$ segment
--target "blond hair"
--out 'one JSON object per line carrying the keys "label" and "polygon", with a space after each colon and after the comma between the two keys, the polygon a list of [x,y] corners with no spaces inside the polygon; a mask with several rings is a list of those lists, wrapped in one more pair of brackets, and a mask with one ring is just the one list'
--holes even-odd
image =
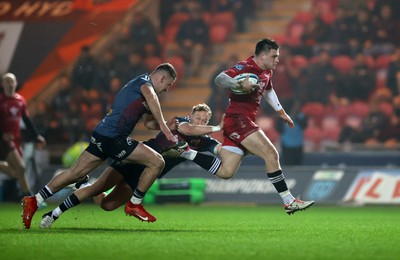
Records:
{"label": "blond hair", "polygon": [[212,113],[211,109],[207,104],[203,103],[193,106],[192,110],[192,114],[193,114],[198,111],[204,111],[208,113],[210,119],[212,117]]}

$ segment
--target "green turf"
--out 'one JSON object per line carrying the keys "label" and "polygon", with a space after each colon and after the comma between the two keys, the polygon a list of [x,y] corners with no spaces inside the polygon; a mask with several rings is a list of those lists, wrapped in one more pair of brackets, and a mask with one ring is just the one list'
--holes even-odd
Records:
{"label": "green turf", "polygon": [[324,259],[400,259],[400,207],[396,206],[386,207],[382,206],[366,207],[329,207],[316,205],[310,209],[291,216],[286,215],[281,206],[202,206],[178,205],[148,206],[148,210],[156,215],[158,219],[155,223],[143,223],[124,214],[122,208],[112,212],[105,212],[91,204],[84,204],[66,213],[48,230],[39,229],[38,225],[41,215],[55,206],[51,205],[46,209],[36,213],[30,230],[23,229],[20,217],[20,206],[15,204],[0,204],[0,259],[159,259]]}

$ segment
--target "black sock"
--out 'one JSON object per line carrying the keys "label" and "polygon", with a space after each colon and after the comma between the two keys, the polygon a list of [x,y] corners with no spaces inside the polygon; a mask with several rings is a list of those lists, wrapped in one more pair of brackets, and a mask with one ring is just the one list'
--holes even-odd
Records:
{"label": "black sock", "polygon": [[54,195],[53,194],[49,188],[48,189],[47,185],[38,192],[43,199],[45,200],[50,197]]}
{"label": "black sock", "polygon": [[282,170],[279,170],[272,173],[267,173],[267,175],[269,179],[279,193],[289,190],[286,184]]}
{"label": "black sock", "polygon": [[193,159],[193,163],[194,162],[201,167],[209,172],[214,175],[218,170],[219,169],[221,164],[221,160],[218,157],[211,155],[201,153],[197,153],[196,157]]}
{"label": "black sock", "polygon": [[65,200],[59,205],[59,209],[60,208],[62,212],[64,212],[69,209],[80,204],[81,203],[74,193],[73,193]]}
{"label": "black sock", "polygon": [[137,198],[141,199],[145,196],[146,192],[143,192],[139,190],[136,188],[133,193],[133,196]]}

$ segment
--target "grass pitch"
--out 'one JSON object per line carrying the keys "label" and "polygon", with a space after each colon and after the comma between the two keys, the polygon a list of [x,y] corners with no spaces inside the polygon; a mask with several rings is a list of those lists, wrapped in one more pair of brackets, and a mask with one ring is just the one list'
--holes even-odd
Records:
{"label": "grass pitch", "polygon": [[63,214],[49,230],[39,229],[38,225],[42,214],[54,208],[53,204],[35,214],[30,231],[24,229],[20,219],[21,206],[17,204],[0,204],[0,251],[1,259],[99,259],[208,259],[339,259],[400,259],[400,206],[339,207],[315,205],[307,210],[288,216],[280,205],[264,206],[171,205],[147,206],[146,208],[157,217],[156,223],[143,223],[132,217],[125,216],[122,208],[111,212],[105,212],[93,204],[83,204]]}

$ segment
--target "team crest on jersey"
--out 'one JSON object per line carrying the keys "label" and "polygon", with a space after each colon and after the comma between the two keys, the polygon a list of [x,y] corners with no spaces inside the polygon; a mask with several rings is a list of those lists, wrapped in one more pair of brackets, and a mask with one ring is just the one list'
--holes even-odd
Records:
{"label": "team crest on jersey", "polygon": [[147,75],[143,75],[145,76],[141,77],[141,79],[148,81],[150,80],[149,76]]}
{"label": "team crest on jersey", "polygon": [[133,143],[132,139],[128,136],[126,139],[128,145],[132,145]]}
{"label": "team crest on jersey", "polygon": [[233,132],[232,135],[231,133],[229,137],[232,139],[236,139],[236,140],[240,138],[240,136],[237,132]]}
{"label": "team crest on jersey", "polygon": [[18,107],[13,106],[10,110],[10,112],[13,116],[17,116],[19,110]]}
{"label": "team crest on jersey", "polygon": [[241,64],[237,64],[233,67],[237,70],[240,71],[245,68],[245,66]]}

